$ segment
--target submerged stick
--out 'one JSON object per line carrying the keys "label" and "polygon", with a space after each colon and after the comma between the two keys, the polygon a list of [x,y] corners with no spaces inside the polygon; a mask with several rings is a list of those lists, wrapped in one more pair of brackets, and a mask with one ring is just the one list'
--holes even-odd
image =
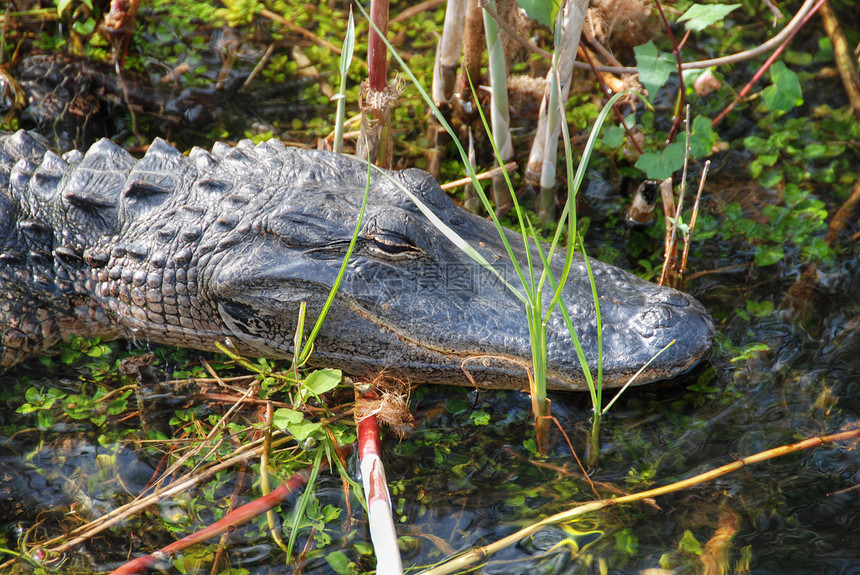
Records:
{"label": "submerged stick", "polygon": [[830,435],[812,437],[797,443],[782,446],[759,453],[684,480],[642,492],[612,499],[604,499],[576,506],[566,511],[550,516],[489,545],[472,549],[464,554],[434,568],[424,571],[419,575],[445,575],[462,570],[484,559],[493,553],[512,545],[535,533],[545,526],[567,521],[590,512],[597,511],[620,504],[633,502],[686,489],[718,478],[738,470],[745,466],[793,453],[824,444],[860,438],[860,428]]}
{"label": "submerged stick", "polygon": [[[129,575],[139,573],[172,555],[189,547],[206,541],[244,524],[278,505],[297,489],[306,483],[310,474],[310,470],[303,470],[294,474],[286,481],[270,493],[236,509],[220,520],[207,527],[174,542],[154,553],[134,559],[113,571],[110,575]],[[328,462],[322,461],[321,468],[328,468]],[[351,448],[347,445],[344,449]]]}

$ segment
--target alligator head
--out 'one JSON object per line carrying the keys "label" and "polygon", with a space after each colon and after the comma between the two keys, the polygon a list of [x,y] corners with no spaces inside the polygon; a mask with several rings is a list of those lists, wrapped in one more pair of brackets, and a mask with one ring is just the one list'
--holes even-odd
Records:
{"label": "alligator head", "polygon": [[[217,143],[210,152],[194,148],[187,158],[159,139],[139,161],[105,139],[84,154],[75,152],[61,159],[22,134],[0,137],[6,191],[0,194],[0,215],[17,218],[18,224],[0,222],[4,255],[0,253],[0,283],[7,295],[0,306],[0,365],[9,365],[71,335],[122,337],[204,349],[228,338],[241,352],[258,356],[291,358],[299,308],[307,303],[307,326],[319,316],[346,254],[365,190],[367,165],[342,155],[288,148],[275,141],[254,145],[246,140],[234,148]],[[468,384],[462,364],[480,385],[501,388],[527,388],[524,365],[532,359],[524,304],[507,284],[523,290],[500,237],[490,223],[455,206],[427,173],[415,169],[372,175],[367,210],[340,289],[314,345],[312,364],[337,367],[357,376],[372,376],[380,372],[417,382]],[[603,384],[619,387],[671,341],[676,342],[647,367],[637,384],[667,378],[687,370],[705,356],[715,336],[712,321],[702,306],[689,295],[645,282],[626,272],[592,260],[603,326]],[[592,371],[598,366],[597,326],[591,286],[582,259],[577,256],[562,295]],[[556,309],[547,322],[548,387],[572,390],[585,389],[582,368],[560,313]],[[453,244],[422,214],[400,186],[414,194],[444,223],[478,251],[499,273],[483,269]],[[506,234],[521,264],[530,248],[532,262],[539,262],[535,246],[524,247],[521,236]],[[555,277],[560,278],[562,259],[558,254],[551,264]]]}
{"label": "alligator head", "polygon": [[[372,176],[368,205],[358,240],[333,307],[316,342],[313,362],[342,367],[348,372],[367,375],[384,370],[388,375],[431,383],[464,383],[463,366],[483,387],[526,388],[528,381],[522,366],[532,358],[524,304],[504,282],[523,292],[516,271],[493,224],[456,207],[429,174],[414,169]],[[213,293],[217,293],[220,317],[239,341],[257,355],[292,355],[292,333],[299,304],[307,302],[309,319],[317,317],[345,257],[365,189],[367,166],[355,160],[326,153],[288,150],[269,144],[256,147],[255,153],[290,155],[292,166],[279,165],[293,193],[258,219],[240,246],[213,271]],[[603,326],[604,386],[619,387],[673,340],[674,344],[658,356],[636,381],[643,384],[687,371],[705,355],[713,342],[714,330],[710,316],[694,298],[679,291],[651,284],[615,267],[591,259]],[[596,313],[584,259],[577,255],[562,295],[592,371],[596,373],[598,358]],[[572,390],[587,389],[573,343],[559,311],[552,312],[547,327],[549,388]],[[498,276],[483,268],[452,243],[417,207],[400,186],[407,188],[445,224],[479,252],[499,272]],[[526,253],[521,236],[509,232],[506,237],[521,265],[525,265]],[[556,279],[562,275],[562,253],[550,263]],[[534,245],[530,253],[539,278],[542,268]],[[542,297],[545,308],[552,294]],[[283,330],[276,337],[271,327]]]}

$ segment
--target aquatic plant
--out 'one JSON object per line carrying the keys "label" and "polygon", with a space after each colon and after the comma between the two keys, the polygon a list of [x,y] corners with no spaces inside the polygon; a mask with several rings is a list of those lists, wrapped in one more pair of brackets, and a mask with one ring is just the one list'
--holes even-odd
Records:
{"label": "aquatic plant", "polygon": [[[570,146],[564,123],[568,178],[568,198],[548,253],[542,253],[541,240],[520,206],[507,172],[501,171],[510,194],[514,213],[519,223],[519,229],[525,248],[526,262],[518,261],[509,243],[496,211],[480,185],[465,150],[448,122],[407,65],[392,46],[388,44],[390,50],[434,114],[437,120],[451,136],[473,185],[492,220],[506,249],[520,281],[522,291],[505,281],[491,265],[451,229],[446,226],[416,197],[400,184],[401,189],[442,233],[480,265],[495,275],[523,302],[532,348],[532,364],[529,375],[530,390],[535,421],[537,443],[542,454],[548,449],[551,418],[549,401],[546,396],[547,352],[547,336],[546,327],[550,316],[558,305],[564,318],[590,390],[594,407],[595,437],[599,435],[602,383],[602,334],[598,298],[587,257],[585,261],[589,274],[597,317],[598,353],[597,377],[592,375],[580,342],[561,297],[561,292],[571,268],[575,241],[577,237],[575,197],[584,176],[586,167],[601,127],[613,104],[626,94],[615,95],[598,117],[575,175],[573,171]],[[569,240],[561,279],[554,278],[549,266],[565,229]],[[479,112],[494,149],[499,166],[504,164],[502,153],[497,146],[493,131],[479,106]],[[536,262],[531,261],[531,247],[535,248],[543,267],[540,277],[536,275]],[[561,36],[559,20],[557,37]],[[550,302],[544,307],[545,296]]]}

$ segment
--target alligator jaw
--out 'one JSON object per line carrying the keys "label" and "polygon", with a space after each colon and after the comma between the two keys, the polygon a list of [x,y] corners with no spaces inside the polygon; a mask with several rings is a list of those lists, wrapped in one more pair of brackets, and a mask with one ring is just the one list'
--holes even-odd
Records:
{"label": "alligator jaw", "polygon": [[[392,322],[392,307],[397,306],[397,298],[388,294],[385,307],[352,308],[353,314],[364,318],[389,338],[387,345],[389,364],[381,367],[388,373],[432,383],[476,385],[489,388],[528,389],[529,379],[525,369],[531,369],[531,350],[524,307],[508,291],[473,296],[489,298],[485,301],[470,301],[469,309],[457,308],[459,319],[444,325],[427,317],[426,310],[411,310],[415,324],[430,329],[403,327]],[[602,383],[605,388],[622,387],[635,377],[632,384],[639,385],[674,377],[690,370],[706,356],[713,343],[714,328],[710,317],[701,305],[689,295],[645,282],[594,260],[592,266],[597,279],[604,333]],[[548,323],[547,385],[550,390],[587,391],[588,385],[572,340],[557,310]],[[597,380],[598,360],[595,325],[592,319],[583,320],[593,309],[590,302],[568,305],[593,378]],[[488,330],[475,329],[475,337],[457,339],[462,346],[458,348],[447,340],[422,336],[433,330],[449,334],[468,324],[493,326]],[[571,278],[564,297],[570,303],[587,288],[586,298],[591,296],[587,277]],[[629,282],[631,292],[621,299],[606,290],[607,276],[616,288],[623,282]],[[484,270],[472,267],[478,274]]]}

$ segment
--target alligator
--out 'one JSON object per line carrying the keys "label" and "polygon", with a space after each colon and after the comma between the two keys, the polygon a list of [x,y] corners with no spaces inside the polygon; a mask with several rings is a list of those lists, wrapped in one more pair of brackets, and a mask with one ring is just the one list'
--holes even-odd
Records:
{"label": "alligator", "polygon": [[[0,136],[0,368],[7,368],[75,335],[106,340],[122,338],[206,350],[225,340],[241,353],[251,357],[291,358],[300,305],[306,303],[308,327],[318,317],[344,260],[365,192],[368,169],[365,163],[344,155],[287,147],[279,141],[215,143],[210,152],[196,147],[186,155],[157,138],[139,160],[106,138],[86,150],[56,155],[38,135],[21,131]],[[464,368],[478,386],[527,390],[531,350],[524,305],[505,282],[518,287],[517,274],[494,226],[456,206],[426,171],[408,170],[372,173],[365,216],[338,292],[315,343],[309,365],[335,367],[357,377],[390,376],[414,382],[471,385]],[[714,339],[713,321],[700,303],[685,293],[650,283],[613,266],[591,260],[602,320],[604,386],[619,387],[671,342],[676,341],[643,370],[636,384],[668,378],[689,370],[706,355]],[[585,262],[577,255],[562,294],[590,367],[596,370],[598,355],[596,313]],[[582,368],[560,312],[554,310],[547,322],[548,388],[564,390],[586,390]],[[423,215],[403,190],[408,190],[488,261],[496,274],[473,262]],[[531,259],[539,264],[536,245],[525,246],[520,235],[509,232],[506,238],[521,263],[530,249]],[[549,264],[556,278],[562,274],[562,257],[557,255]]]}

